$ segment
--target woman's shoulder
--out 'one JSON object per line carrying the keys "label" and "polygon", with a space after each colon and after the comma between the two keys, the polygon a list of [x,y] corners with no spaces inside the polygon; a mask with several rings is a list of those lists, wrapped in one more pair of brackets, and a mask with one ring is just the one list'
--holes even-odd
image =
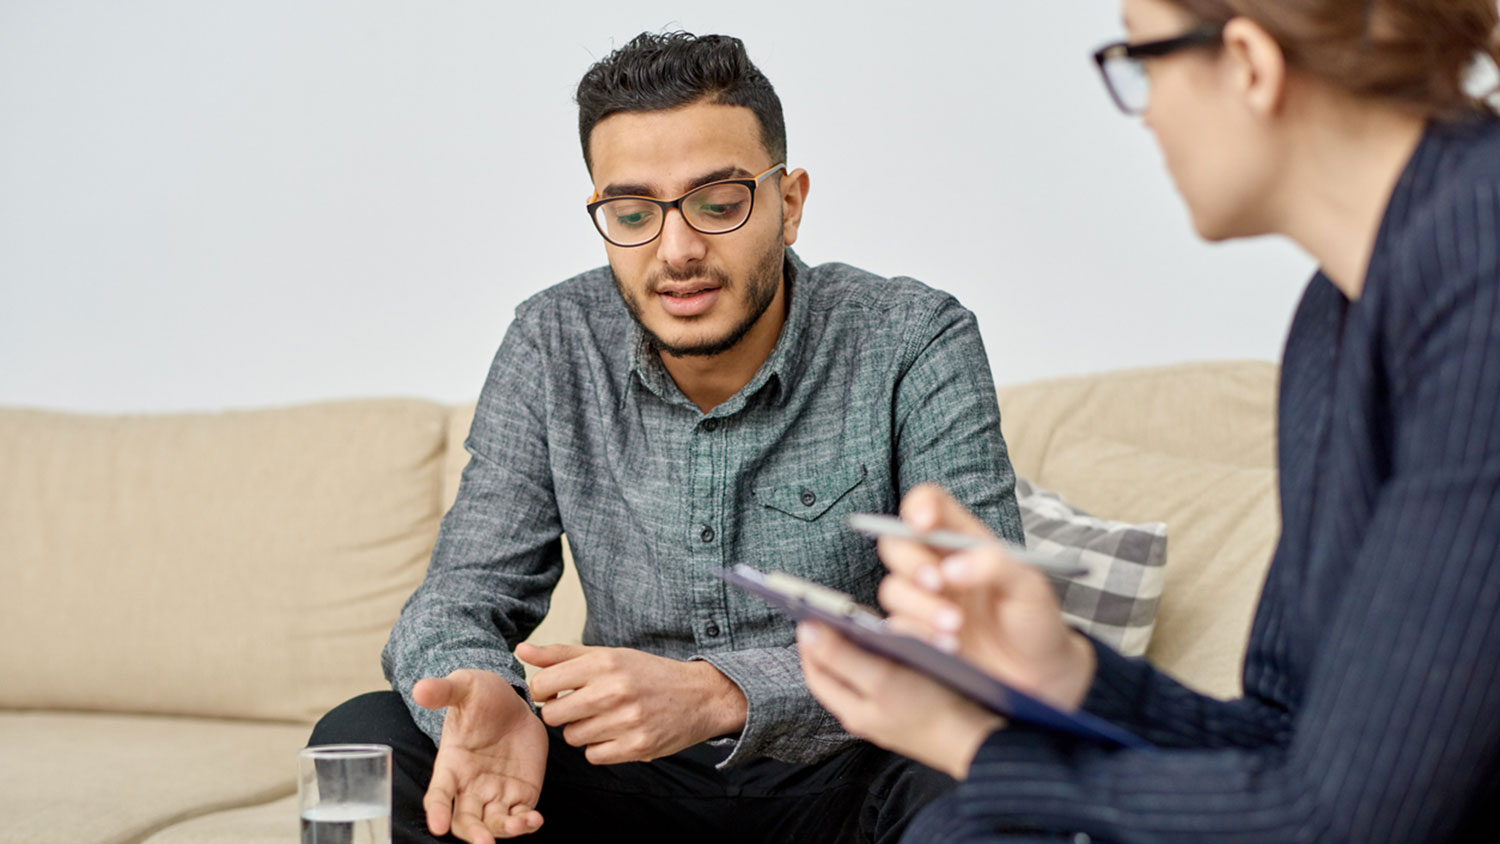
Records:
{"label": "woman's shoulder", "polygon": [[[1428,300],[1441,290],[1452,290],[1487,278],[1492,284],[1500,267],[1500,118],[1486,118],[1432,126],[1404,174],[1392,198],[1390,242],[1383,244],[1372,261],[1379,262],[1396,299],[1418,296]],[[1403,309],[1415,303],[1405,301]]]}

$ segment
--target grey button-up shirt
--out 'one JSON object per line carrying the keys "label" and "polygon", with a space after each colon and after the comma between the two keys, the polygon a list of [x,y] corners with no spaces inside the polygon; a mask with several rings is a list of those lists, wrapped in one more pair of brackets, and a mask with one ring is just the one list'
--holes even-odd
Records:
{"label": "grey button-up shirt", "polygon": [[1001,535],[1020,542],[1022,530],[990,372],[974,316],[952,297],[909,279],[884,279],[840,263],[808,268],[788,249],[786,267],[790,308],[776,346],[752,380],[731,398],[704,414],[679,391],[623,305],[608,267],[591,270],[521,304],[490,369],[466,444],[471,454],[454,504],[442,524],[425,581],[407,602],[383,653],[384,671],[426,733],[437,741],[443,717],[410,701],[413,683],[463,668],[490,669],[524,690],[524,675],[511,650],[543,619],[561,570],[560,535],[566,532],[587,603],[586,644],[628,647],[671,658],[708,660],[739,686],[748,701],[747,722],[724,765],[763,755],[794,762],[816,762],[854,741],[811,696],[802,681],[792,622],[756,598],[726,585],[713,571],[735,563],[788,572],[832,586],[872,605],[884,570],[871,541],[848,531],[843,517],[854,511],[894,512],[904,492],[926,480],[943,484]]}

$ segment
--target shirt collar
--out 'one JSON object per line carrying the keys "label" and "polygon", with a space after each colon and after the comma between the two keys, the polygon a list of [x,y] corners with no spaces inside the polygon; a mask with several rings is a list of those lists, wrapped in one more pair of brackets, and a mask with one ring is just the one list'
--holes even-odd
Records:
{"label": "shirt collar", "polygon": [[[809,309],[808,296],[798,290],[799,283],[804,283],[810,278],[808,268],[791,248],[786,248],[783,272],[788,311],[777,341],[770,354],[750,381],[733,396],[705,415],[711,417],[730,416],[742,409],[750,398],[769,385],[774,389],[773,402],[779,405],[785,401],[788,383],[794,383],[803,358],[802,349]],[[638,378],[643,385],[663,401],[697,410],[678,388],[638,324],[632,319],[630,338],[632,361],[626,378]]]}

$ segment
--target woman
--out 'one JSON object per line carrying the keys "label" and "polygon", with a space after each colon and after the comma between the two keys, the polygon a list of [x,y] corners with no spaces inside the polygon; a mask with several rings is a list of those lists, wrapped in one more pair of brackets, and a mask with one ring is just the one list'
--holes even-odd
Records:
{"label": "woman", "polygon": [[[1500,122],[1463,88],[1475,57],[1495,58],[1495,0],[1124,0],[1129,41],[1097,55],[1114,99],[1127,111],[1142,110],[1201,236],[1214,240],[1276,232],[1292,238],[1321,264],[1298,308],[1285,350],[1278,415],[1283,533],[1264,589],[1247,653],[1243,698],[1225,703],[1196,694],[1138,660],[1126,660],[1065,627],[1044,577],[992,551],[949,556],[909,542],[882,539],[879,551],[891,570],[880,597],[898,624],[945,642],[996,676],[1059,706],[1091,711],[1154,742],[1155,751],[1113,750],[998,719],[918,675],[855,649],[825,627],[799,630],[807,685],[850,731],[955,775],[959,789],[924,812],[907,837],[924,840],[1083,833],[1109,841],[1429,841],[1491,837],[1500,778]],[[901,516],[916,527],[985,533],[980,523],[939,490],[920,487],[904,500]]]}

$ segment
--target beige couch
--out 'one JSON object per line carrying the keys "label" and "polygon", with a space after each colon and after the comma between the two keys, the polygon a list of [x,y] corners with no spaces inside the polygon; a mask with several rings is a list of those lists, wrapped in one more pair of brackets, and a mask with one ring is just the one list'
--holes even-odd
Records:
{"label": "beige couch", "polygon": [[[295,842],[294,757],[318,715],[351,695],[385,686],[377,663],[380,649],[404,599],[420,581],[441,515],[454,496],[471,407],[454,408],[420,401],[381,400],[205,415],[102,417],[14,409],[0,410],[0,819],[0,842]],[[1001,389],[1005,432],[1019,473],[1101,516],[1133,521],[1164,520],[1169,526],[1168,582],[1149,657],[1194,686],[1222,696],[1235,694],[1245,636],[1275,536],[1273,438],[1274,366],[1261,363],[1221,363],[1116,372]],[[539,641],[576,640],[584,610],[575,579],[563,582]]]}

